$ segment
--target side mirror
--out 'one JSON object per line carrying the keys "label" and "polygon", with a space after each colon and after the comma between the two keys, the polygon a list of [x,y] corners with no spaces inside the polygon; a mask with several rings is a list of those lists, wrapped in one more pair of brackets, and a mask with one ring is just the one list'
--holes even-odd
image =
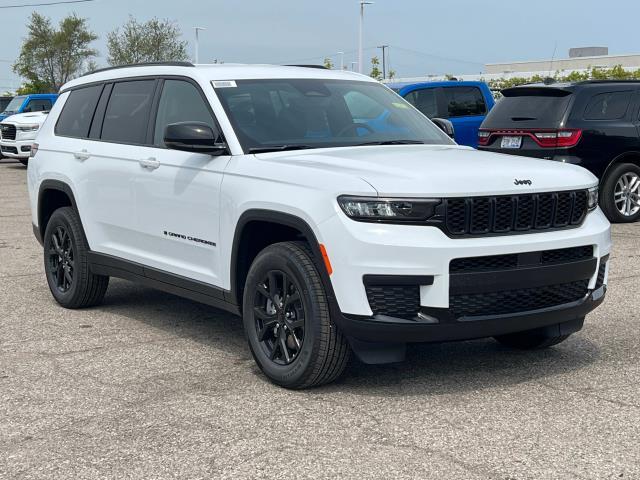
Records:
{"label": "side mirror", "polygon": [[431,121],[437,126],[446,134],[451,138],[454,138],[455,134],[455,130],[452,122],[446,119],[438,118],[432,118]]}
{"label": "side mirror", "polygon": [[211,127],[205,123],[201,122],[180,122],[167,125],[164,134],[164,142],[167,148],[184,151],[221,156],[227,152],[227,145],[223,142],[219,142]]}

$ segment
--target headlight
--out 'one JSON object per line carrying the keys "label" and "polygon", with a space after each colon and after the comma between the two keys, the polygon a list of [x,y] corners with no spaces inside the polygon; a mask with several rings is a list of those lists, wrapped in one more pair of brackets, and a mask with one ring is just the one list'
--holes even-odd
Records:
{"label": "headlight", "polygon": [[17,125],[16,127],[18,131],[25,132],[33,132],[38,130],[40,126],[36,124],[32,124],[34,125]]}
{"label": "headlight", "polygon": [[598,188],[597,186],[588,190],[588,194],[587,199],[588,209],[591,210],[595,209],[598,205]]}
{"label": "headlight", "polygon": [[338,203],[346,215],[355,220],[362,221],[395,223],[418,222],[426,220],[434,215],[436,206],[441,203],[441,199],[419,199],[385,198],[342,196],[338,198]]}

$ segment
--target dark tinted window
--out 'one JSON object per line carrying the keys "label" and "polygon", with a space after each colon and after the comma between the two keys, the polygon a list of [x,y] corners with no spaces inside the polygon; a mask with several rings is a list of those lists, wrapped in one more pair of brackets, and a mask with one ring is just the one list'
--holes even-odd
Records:
{"label": "dark tinted window", "polygon": [[93,116],[94,111],[102,89],[102,85],[98,85],[79,89],[71,91],[65,103],[56,125],[55,129],[55,133],[59,135],[82,138],[87,137]]}
{"label": "dark tinted window", "polygon": [[585,109],[584,120],[610,120],[619,119],[624,117],[631,99],[632,91],[620,91],[618,92],[609,92],[597,94],[590,100]]}
{"label": "dark tinted window", "polygon": [[448,112],[448,117],[473,116],[486,114],[486,105],[481,90],[476,87],[444,87],[443,92]]}
{"label": "dark tinted window", "polygon": [[153,99],[155,80],[145,80],[143,81],[134,81],[115,83],[107,107],[103,124],[101,137],[103,140],[124,143],[145,144],[150,111]]}
{"label": "dark tinted window", "polygon": [[498,101],[488,114],[483,124],[483,128],[557,128],[568,106],[571,96],[568,92],[559,92],[546,94],[539,89],[535,92],[528,94],[522,88],[522,94],[512,93]]}
{"label": "dark tinted window", "polygon": [[45,99],[34,99],[29,101],[24,110],[25,113],[30,112],[48,111],[51,110],[52,104],[51,100]]}
{"label": "dark tinted window", "polygon": [[154,140],[154,144],[159,146],[164,144],[163,139],[166,126],[173,123],[191,121],[203,122],[207,124],[215,131],[217,131],[214,120],[208,108],[205,100],[196,87],[189,82],[177,80],[166,80],[164,84],[158,108],[155,127]]}
{"label": "dark tinted window", "polygon": [[426,116],[429,118],[433,118],[438,116],[437,100],[437,90],[434,88],[429,88],[427,89],[415,90],[407,94],[404,98]]}

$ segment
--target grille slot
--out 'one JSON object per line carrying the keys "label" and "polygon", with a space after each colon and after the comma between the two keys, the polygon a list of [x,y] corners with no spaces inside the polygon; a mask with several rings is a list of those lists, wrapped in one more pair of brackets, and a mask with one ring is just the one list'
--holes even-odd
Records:
{"label": "grille slot", "polygon": [[587,191],[570,191],[536,194],[507,196],[462,198],[450,199],[445,200],[445,227],[448,233],[452,236],[494,234],[542,230],[552,228],[565,228],[581,224],[587,212]]}
{"label": "grille slot", "polygon": [[16,126],[12,124],[3,124],[1,125],[0,126],[0,134],[2,139],[7,140],[15,140],[16,138]]}
{"label": "grille slot", "polygon": [[512,290],[478,294],[458,295],[450,296],[450,309],[455,318],[518,313],[552,307],[580,300],[585,297],[588,292],[588,280],[581,280],[576,282],[533,288]]}
{"label": "grille slot", "polygon": [[417,285],[405,286],[407,285],[366,285],[365,288],[370,307],[374,315],[384,315],[392,317],[407,319],[414,319],[420,310],[420,287]]}
{"label": "grille slot", "polygon": [[[509,254],[505,255],[501,255],[461,258],[455,259],[450,262],[450,273],[456,273],[486,271],[503,270],[513,269],[518,267],[518,254]],[[593,246],[580,246],[539,252],[541,264],[547,264],[577,261],[587,259],[593,256]]]}

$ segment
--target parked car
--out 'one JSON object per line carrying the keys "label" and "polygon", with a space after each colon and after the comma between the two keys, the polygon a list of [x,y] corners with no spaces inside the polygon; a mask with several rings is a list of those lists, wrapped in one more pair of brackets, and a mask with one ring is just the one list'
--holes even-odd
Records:
{"label": "parked car", "polygon": [[0,112],[4,112],[7,106],[13,98],[13,96],[0,96]]}
{"label": "parked car", "polygon": [[502,90],[504,97],[488,115],[479,132],[480,149],[489,151],[540,158],[578,165],[587,169],[600,179],[600,204],[609,219],[614,222],[632,222],[640,219],[640,81],[586,81],[586,82],[522,86]]}
{"label": "parked car", "polygon": [[33,112],[13,115],[0,122],[0,151],[3,157],[16,158],[25,166],[28,164],[32,145],[41,126],[47,118],[47,112]]}
{"label": "parked car", "polygon": [[57,94],[30,94],[28,95],[21,95],[14,97],[0,114],[0,121],[1,121],[12,115],[20,113],[26,113],[42,111],[50,111],[58,96]]}
{"label": "parked car", "polygon": [[473,81],[445,81],[441,82],[403,83],[392,83],[387,85],[414,106],[430,119],[441,118],[450,120],[455,130],[455,139],[458,144],[470,146],[475,148],[478,144],[478,130],[486,115],[495,104],[493,95],[486,83]]}
{"label": "parked car", "polygon": [[[97,305],[105,296],[110,276],[126,278],[241,315],[251,351],[260,368],[274,383],[294,389],[329,383],[342,373],[351,351],[368,364],[402,361],[407,343],[493,337],[510,347],[528,349],[553,346],[582,328],[585,315],[605,299],[611,226],[597,206],[597,179],[586,170],[572,165],[532,159],[514,159],[457,145],[422,114],[377,81],[355,73],[295,67],[173,64],[110,68],[67,83],[39,134],[27,172],[34,233],[42,244],[47,283],[56,302],[69,309]],[[384,122],[360,122],[363,102],[384,111]]]}

